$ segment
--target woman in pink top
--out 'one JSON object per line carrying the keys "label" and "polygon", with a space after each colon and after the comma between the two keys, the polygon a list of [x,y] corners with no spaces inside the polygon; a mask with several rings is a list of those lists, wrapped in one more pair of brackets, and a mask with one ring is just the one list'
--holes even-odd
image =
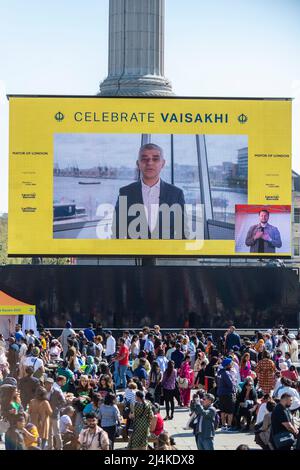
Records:
{"label": "woman in pink top", "polygon": [[241,381],[243,381],[247,378],[246,377],[250,376],[251,372],[251,368],[250,355],[249,353],[245,353],[242,357],[240,365],[240,373]]}
{"label": "woman in pink top", "polygon": [[191,391],[194,381],[194,371],[190,368],[191,359],[189,355],[187,355],[180,368],[178,372],[179,377],[182,378],[187,379],[187,384],[188,384],[187,388],[183,388],[179,387],[180,389],[180,395],[181,401],[185,407],[189,407],[190,403]]}

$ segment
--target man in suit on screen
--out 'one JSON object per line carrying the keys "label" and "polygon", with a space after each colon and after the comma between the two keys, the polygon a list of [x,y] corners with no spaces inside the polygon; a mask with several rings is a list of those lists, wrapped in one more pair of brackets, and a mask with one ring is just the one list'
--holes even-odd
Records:
{"label": "man in suit on screen", "polygon": [[160,176],[161,171],[165,165],[165,161],[162,148],[152,142],[144,145],[140,148],[137,163],[138,168],[141,176],[140,180],[120,188],[119,195],[116,205],[113,223],[113,234],[112,238],[125,239],[183,239],[188,238],[187,222],[185,215],[185,203],[183,191],[179,188],[162,180]]}

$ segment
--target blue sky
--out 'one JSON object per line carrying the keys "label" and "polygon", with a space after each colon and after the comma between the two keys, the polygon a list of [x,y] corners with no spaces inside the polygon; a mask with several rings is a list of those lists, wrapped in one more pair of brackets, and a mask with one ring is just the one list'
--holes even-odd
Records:
{"label": "blue sky", "polygon": [[[207,96],[294,97],[293,112],[293,168],[300,173],[300,26],[300,0],[202,0],[166,0],[165,74],[172,82],[175,93],[182,96],[186,95]],[[0,0],[0,212],[7,211],[7,200],[8,108],[5,94],[96,94],[100,83],[107,73],[108,17],[108,0],[16,0]]]}

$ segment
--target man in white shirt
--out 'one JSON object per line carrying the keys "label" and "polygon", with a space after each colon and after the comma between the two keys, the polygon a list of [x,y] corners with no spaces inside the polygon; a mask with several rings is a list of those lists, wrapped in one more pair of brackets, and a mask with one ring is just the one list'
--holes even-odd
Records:
{"label": "man in white shirt", "polygon": [[105,357],[108,363],[110,363],[113,356],[115,355],[116,351],[116,341],[114,337],[113,338],[112,333],[111,331],[107,331],[106,336],[106,342]]}
{"label": "man in white shirt", "polygon": [[39,358],[40,350],[37,346],[32,349],[32,355],[27,357],[24,362],[24,367],[32,367],[34,371],[33,375],[35,376],[33,377],[41,378],[44,372],[45,372],[43,360]]}

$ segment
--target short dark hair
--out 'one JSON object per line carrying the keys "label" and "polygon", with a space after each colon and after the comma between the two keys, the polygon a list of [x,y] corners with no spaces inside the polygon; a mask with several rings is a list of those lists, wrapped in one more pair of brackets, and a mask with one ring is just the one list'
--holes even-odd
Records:
{"label": "short dark hair", "polygon": [[237,451],[250,450],[249,446],[246,444],[240,444],[236,449]]}
{"label": "short dark hair", "polygon": [[213,396],[211,393],[210,393],[206,393],[204,396],[204,398],[210,400],[212,404],[215,400],[214,394]]}
{"label": "short dark hair", "polygon": [[85,416],[86,419],[92,419],[97,418],[96,414],[93,412],[89,412],[91,413],[87,413]]}
{"label": "short dark hair", "polygon": [[261,212],[265,212],[269,215],[270,214],[268,210],[266,209],[260,209],[259,214],[259,216]]}
{"label": "short dark hair", "polygon": [[144,392],[143,392],[139,390],[136,392],[136,397],[141,399],[143,400],[145,399],[145,395]]}
{"label": "short dark hair", "polygon": [[269,413],[273,413],[272,412],[274,409],[276,405],[277,404],[273,401],[268,401],[266,404],[266,408]]}
{"label": "short dark hair", "polygon": [[292,398],[292,395],[288,393],[284,393],[281,397],[280,399],[283,400],[281,399]]}
{"label": "short dark hair", "polygon": [[116,398],[116,397],[117,396],[112,393],[107,393],[106,397],[105,395],[104,403],[105,405],[109,405],[109,406],[113,405]]}

